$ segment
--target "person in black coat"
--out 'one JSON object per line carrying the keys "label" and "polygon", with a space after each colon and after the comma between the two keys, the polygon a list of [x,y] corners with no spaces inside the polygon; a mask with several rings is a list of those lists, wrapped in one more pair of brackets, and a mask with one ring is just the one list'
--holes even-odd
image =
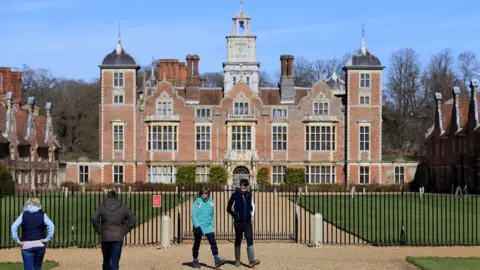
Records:
{"label": "person in black coat", "polygon": [[103,270],[118,270],[124,237],[136,224],[136,218],[129,208],[118,199],[115,191],[109,191],[106,198],[97,208],[91,217],[91,221],[95,231],[96,232],[101,235],[101,244],[103,259]]}
{"label": "person in black coat", "polygon": [[249,184],[248,180],[242,179],[240,182],[240,189],[234,192],[231,196],[228,202],[227,211],[234,219],[234,229],[236,234],[234,248],[235,246],[235,266],[239,267],[240,265],[241,244],[244,234],[247,242],[247,253],[249,261],[249,267],[251,268],[260,263],[260,261],[255,259],[255,256],[253,244],[253,227],[252,220],[254,215],[255,209],[252,193],[248,190]]}

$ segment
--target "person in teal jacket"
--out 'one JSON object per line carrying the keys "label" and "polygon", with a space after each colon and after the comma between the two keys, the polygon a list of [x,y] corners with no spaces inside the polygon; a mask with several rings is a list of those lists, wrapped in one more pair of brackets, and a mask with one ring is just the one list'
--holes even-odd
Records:
{"label": "person in teal jacket", "polygon": [[205,235],[211,247],[211,250],[214,258],[215,266],[218,267],[225,262],[218,254],[218,249],[214,232],[215,225],[214,220],[214,203],[212,198],[210,198],[210,193],[207,188],[203,188],[199,193],[199,196],[195,200],[192,206],[192,217],[194,237],[193,254],[193,261],[192,268],[201,268],[198,260],[199,250],[200,245],[203,235]]}

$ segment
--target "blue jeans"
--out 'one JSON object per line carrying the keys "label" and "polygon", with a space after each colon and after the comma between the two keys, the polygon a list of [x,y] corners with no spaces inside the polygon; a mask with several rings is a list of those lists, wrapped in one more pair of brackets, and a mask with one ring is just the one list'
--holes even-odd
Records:
{"label": "blue jeans", "polygon": [[43,247],[35,247],[28,249],[22,249],[21,252],[23,260],[24,268],[24,270],[41,270],[42,268],[43,259],[46,251],[46,247],[45,246]]}
{"label": "blue jeans", "polygon": [[102,242],[101,244],[103,259],[103,270],[118,270],[119,268],[119,264],[123,243],[124,242]]}

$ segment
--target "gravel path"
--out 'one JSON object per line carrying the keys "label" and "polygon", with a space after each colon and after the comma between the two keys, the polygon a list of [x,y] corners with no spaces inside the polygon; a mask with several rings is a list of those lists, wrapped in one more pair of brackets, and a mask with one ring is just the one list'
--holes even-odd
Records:
{"label": "gravel path", "polygon": [[[288,198],[289,193],[275,192],[254,192],[254,200],[256,207],[254,222],[254,236],[258,241],[281,240],[291,241],[295,235],[295,219],[296,207],[295,203]],[[230,190],[224,192],[214,192],[216,226],[215,231],[218,239],[225,239],[234,240],[234,234],[232,218],[226,213],[226,207],[231,194]],[[187,200],[166,213],[170,218],[171,234],[172,240],[176,237],[178,212],[180,211],[183,217],[181,226],[184,240],[187,241],[193,239],[192,230],[191,211],[194,198],[192,197]],[[155,217],[141,224],[130,233],[127,237],[128,242],[134,244],[151,244],[159,242],[160,238],[157,234],[160,230],[161,226],[161,217]],[[341,244],[350,243],[363,243],[362,240],[338,228],[332,224],[324,222],[323,227],[324,242]],[[313,216],[303,208],[299,206],[299,223],[298,238],[301,243],[311,243],[311,238],[310,232],[312,224],[311,224]]]}
{"label": "gravel path", "polygon": [[[309,248],[303,245],[291,244],[279,244],[259,243],[255,245],[257,257],[262,262],[256,269],[327,269],[331,270],[342,269],[366,270],[379,269],[385,270],[396,269],[417,269],[404,261],[407,256],[457,256],[461,257],[478,256],[480,252],[480,247],[429,247],[425,248],[415,247],[402,247],[382,248],[367,246],[325,246],[321,248]],[[135,248],[127,247],[122,251],[121,269],[131,269],[135,270],[146,269],[188,269],[191,258],[191,245],[177,245],[165,250],[160,250],[154,247],[141,247]],[[60,263],[59,269],[101,269],[101,249],[83,249],[72,248],[68,249],[47,249],[46,259],[54,260]],[[0,261],[22,261],[19,248],[8,250],[0,250]],[[200,252],[200,260],[208,265],[202,269],[211,269],[212,259],[208,245],[202,245]],[[233,244],[219,244],[221,256],[228,260],[233,259]],[[225,264],[221,269],[237,269],[233,265]],[[243,245],[242,261],[246,262],[247,255]]]}

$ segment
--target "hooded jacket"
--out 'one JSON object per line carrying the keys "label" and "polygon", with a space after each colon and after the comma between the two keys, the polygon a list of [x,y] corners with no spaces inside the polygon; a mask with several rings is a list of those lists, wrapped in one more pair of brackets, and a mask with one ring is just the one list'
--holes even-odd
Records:
{"label": "hooded jacket", "polygon": [[214,232],[214,204],[212,199],[208,198],[207,200],[203,200],[201,197],[197,197],[194,202],[192,206],[192,215],[193,227],[196,228],[200,227],[203,233],[206,234]]}
{"label": "hooded jacket", "polygon": [[120,242],[124,240],[124,236],[136,225],[136,218],[129,208],[125,205],[116,197],[107,197],[97,208],[91,217],[91,221],[95,231],[101,235],[101,242]]}
{"label": "hooded jacket", "polygon": [[[33,205],[27,205],[25,208],[23,213],[19,215],[19,216],[12,225],[11,228],[13,239],[15,242],[20,243],[20,241],[31,241],[40,240],[44,239],[47,242],[51,240],[54,234],[55,226],[46,214],[42,211],[40,207]],[[18,229],[20,226],[22,229],[22,235],[20,240],[18,237]],[[47,236],[45,236],[45,229],[47,229]]]}

